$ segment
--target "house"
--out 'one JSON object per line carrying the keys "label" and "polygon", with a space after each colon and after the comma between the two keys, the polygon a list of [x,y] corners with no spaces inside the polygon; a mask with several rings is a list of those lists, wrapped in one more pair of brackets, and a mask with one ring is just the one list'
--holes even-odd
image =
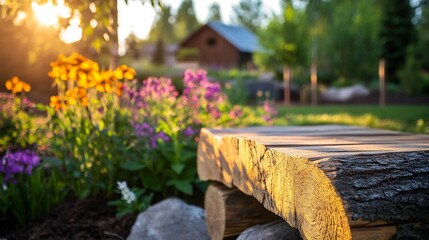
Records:
{"label": "house", "polygon": [[180,61],[180,53],[189,50],[196,50],[195,58],[201,65],[220,68],[232,68],[236,67],[241,68],[250,66],[249,64],[253,65],[252,57],[255,52],[261,49],[256,35],[244,27],[226,25],[220,22],[210,22],[197,30],[179,44],[179,50],[176,55]]}

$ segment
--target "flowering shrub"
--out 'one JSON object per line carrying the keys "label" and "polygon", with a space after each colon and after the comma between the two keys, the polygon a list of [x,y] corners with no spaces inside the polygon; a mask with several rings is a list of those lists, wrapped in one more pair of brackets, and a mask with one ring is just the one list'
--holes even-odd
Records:
{"label": "flowering shrub", "polygon": [[0,137],[0,218],[8,218],[13,219],[16,225],[21,225],[33,219],[50,210],[52,206],[60,201],[64,195],[61,191],[61,183],[56,181],[57,169],[51,167],[48,162],[44,162],[43,167],[41,163],[42,161],[38,154],[38,144],[41,140],[39,132],[35,130],[33,123],[31,114],[35,106],[32,102],[25,98],[25,92],[32,90],[30,85],[17,77],[14,77],[6,82],[6,87],[12,94],[0,94],[0,132],[2,133]]}
{"label": "flowering shrub", "polygon": [[100,70],[98,64],[76,53],[68,57],[60,55],[57,61],[53,63],[49,76],[53,77],[58,90],[58,95],[51,97],[50,107],[48,111],[51,118],[49,125],[54,134],[51,140],[51,149],[53,153],[61,162],[67,171],[65,180],[75,194],[81,197],[101,192],[110,194],[114,192],[116,180],[127,173],[118,171],[120,162],[129,157],[127,150],[131,147],[133,141],[132,134],[133,129],[129,121],[130,116],[128,112],[121,109],[119,102],[125,80],[134,78],[135,70],[122,65],[115,70]]}
{"label": "flowering shrub", "polygon": [[[2,182],[17,182],[17,185],[7,184],[8,197],[1,197],[3,201],[10,201],[12,195],[19,196],[27,191],[35,196],[44,190],[53,199],[46,207],[62,198],[65,192],[84,198],[89,195],[117,193],[116,188],[117,183],[122,198],[109,203],[117,208],[119,216],[146,208],[152,199],[181,194],[191,195],[196,188],[202,186],[197,177],[196,164],[196,151],[199,131],[201,127],[227,126],[238,126],[244,124],[243,119],[249,119],[245,124],[264,123],[251,112],[231,104],[218,83],[210,82],[204,70],[193,71],[187,70],[184,75],[182,95],[177,90],[170,79],[151,77],[140,82],[135,79],[135,70],[124,65],[114,69],[103,70],[93,61],[76,53],[69,56],[60,55],[57,60],[51,64],[52,68],[48,75],[52,78],[59,93],[50,98],[49,107],[43,108],[48,112],[49,144],[46,154],[55,157],[36,157],[36,148],[27,150],[28,143],[19,145],[23,148],[2,148],[2,161],[0,167]],[[2,105],[2,114],[18,115],[29,103],[22,99],[10,105]],[[16,78],[9,80],[7,86],[15,95],[32,88],[21,80]],[[274,114],[274,110],[268,110],[265,122]],[[9,205],[2,212],[20,208]],[[20,185],[21,179],[28,179],[25,185]],[[46,185],[42,187],[36,185],[45,180]],[[5,101],[10,101],[8,96],[0,96]],[[127,182],[134,187],[131,191],[128,187]],[[26,133],[27,140],[32,138]]]}

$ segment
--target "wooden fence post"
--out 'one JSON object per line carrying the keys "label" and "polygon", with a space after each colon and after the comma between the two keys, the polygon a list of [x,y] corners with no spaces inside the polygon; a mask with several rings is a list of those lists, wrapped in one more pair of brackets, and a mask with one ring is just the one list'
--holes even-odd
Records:
{"label": "wooden fence post", "polygon": [[291,102],[290,101],[291,96],[290,95],[290,87],[291,73],[291,69],[289,66],[285,66],[283,70],[284,89],[284,104],[285,106],[289,106]]}
{"label": "wooden fence post", "polygon": [[385,91],[385,61],[384,59],[380,59],[379,64],[379,89],[380,87],[379,96],[379,102],[380,106],[384,106],[385,104],[385,98],[386,100]]}
{"label": "wooden fence post", "polygon": [[317,64],[315,63],[314,62],[311,66],[311,99],[312,105],[317,105]]}

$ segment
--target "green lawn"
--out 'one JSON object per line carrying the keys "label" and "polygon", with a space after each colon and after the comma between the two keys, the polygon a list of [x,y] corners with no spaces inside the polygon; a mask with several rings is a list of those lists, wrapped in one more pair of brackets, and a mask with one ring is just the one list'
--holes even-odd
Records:
{"label": "green lawn", "polygon": [[296,106],[286,107],[278,105],[279,116],[274,121],[274,125],[304,125],[327,124],[338,124],[353,125],[369,127],[421,133],[429,133],[429,106],[387,106],[383,107],[367,105],[337,105],[307,106]]}

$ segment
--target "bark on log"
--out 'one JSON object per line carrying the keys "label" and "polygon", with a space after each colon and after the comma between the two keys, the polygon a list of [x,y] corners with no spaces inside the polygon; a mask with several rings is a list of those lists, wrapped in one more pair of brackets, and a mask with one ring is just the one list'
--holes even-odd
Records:
{"label": "bark on log", "polygon": [[257,201],[253,198],[244,194],[235,188],[226,188],[223,184],[215,183],[210,185],[206,192],[205,199],[206,222],[208,231],[212,240],[219,240],[226,237],[239,235],[244,230],[254,225],[267,223],[277,220],[281,220],[281,218],[266,209]]}
{"label": "bark on log", "polygon": [[[212,180],[224,183],[228,187],[236,187],[241,191],[256,198],[264,207],[280,216],[293,227],[298,228],[304,239],[348,239],[352,237],[350,227],[361,226],[363,222],[375,223],[394,222],[429,222],[429,150],[429,136],[405,134],[396,132],[355,127],[333,126],[314,126],[312,127],[273,127],[234,129],[205,129],[201,131],[198,152],[198,174],[202,180]],[[349,223],[347,216],[351,216]]]}

